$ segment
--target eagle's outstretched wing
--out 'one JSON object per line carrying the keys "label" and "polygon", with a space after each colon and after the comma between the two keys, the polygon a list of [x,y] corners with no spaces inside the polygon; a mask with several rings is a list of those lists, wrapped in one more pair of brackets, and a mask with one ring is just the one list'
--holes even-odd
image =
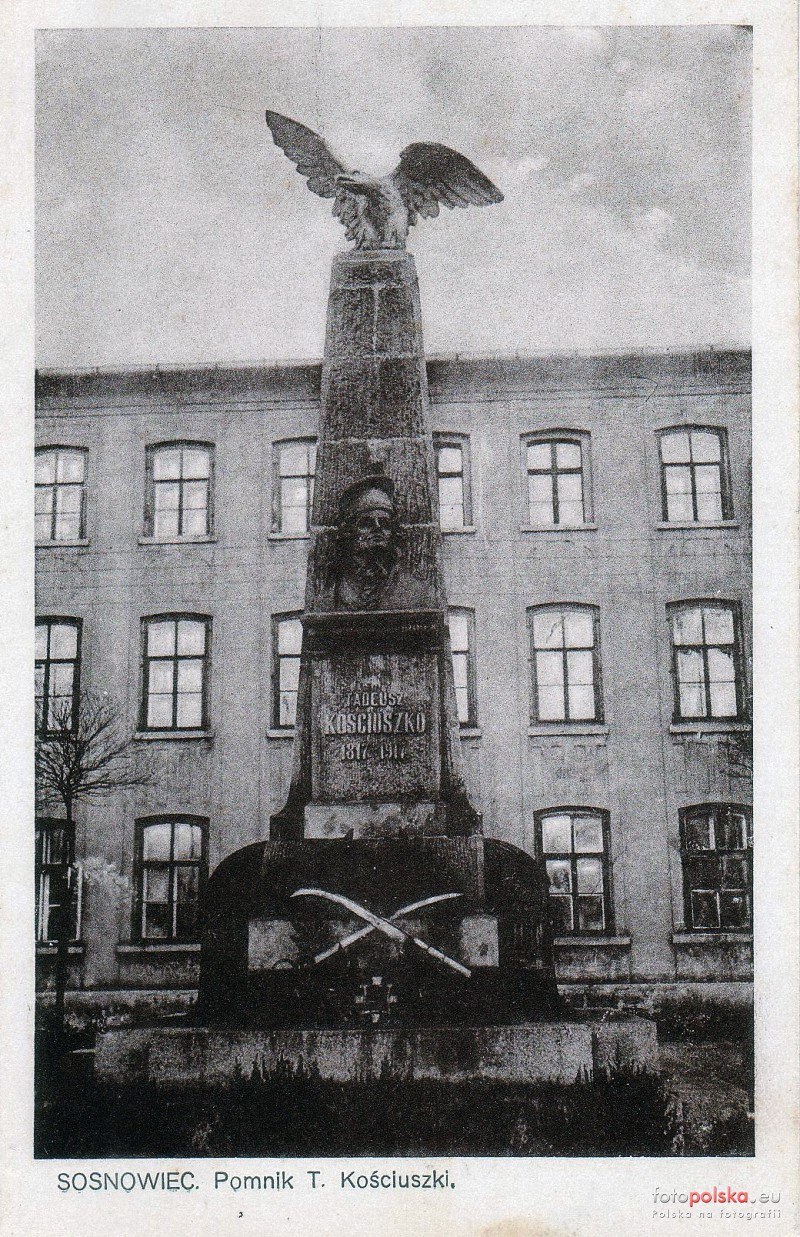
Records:
{"label": "eagle's outstretched wing", "polygon": [[331,198],[337,196],[336,176],[349,170],[337,160],[321,137],[305,126],[280,114],[267,110],[266,120],[275,142],[295,165],[299,173],[307,179],[308,188],[320,197]]}
{"label": "eagle's outstretched wing", "polygon": [[414,224],[418,215],[430,218],[438,216],[440,203],[452,208],[497,203],[503,201],[503,193],[464,156],[452,149],[437,143],[414,143],[404,149],[392,177],[409,210],[409,224]]}

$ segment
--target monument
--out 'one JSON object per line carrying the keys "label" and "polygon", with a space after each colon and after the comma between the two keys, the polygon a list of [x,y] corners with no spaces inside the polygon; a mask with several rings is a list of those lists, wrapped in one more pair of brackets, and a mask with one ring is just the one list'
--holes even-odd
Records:
{"label": "monument", "polygon": [[329,296],[316,476],[299,676],[293,770],[286,802],[269,823],[269,836],[228,856],[211,876],[206,891],[197,1028],[107,1034],[100,1046],[97,1068],[108,1076],[139,1074],[171,1085],[199,1078],[222,1084],[238,1073],[293,1063],[342,1081],[382,1076],[570,1082],[615,1055],[653,1067],[656,1035],[652,1023],[566,1020],[559,1012],[544,875],[535,858],[509,843],[483,836],[481,818],[466,792],[449,638],[419,295],[414,259],[404,250],[408,226],[446,206],[500,202],[501,193],[466,158],[440,145],[406,147],[395,172],[381,180],[346,170],[317,135],[292,120],[267,112],[271,133],[318,195],[331,198],[355,248],[334,258]]}

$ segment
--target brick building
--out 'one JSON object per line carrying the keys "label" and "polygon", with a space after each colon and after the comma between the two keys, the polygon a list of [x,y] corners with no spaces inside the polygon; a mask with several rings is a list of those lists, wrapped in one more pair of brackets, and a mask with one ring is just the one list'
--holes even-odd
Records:
{"label": "brick building", "polygon": [[[748,999],[752,974],[750,723],[750,356],[743,352],[586,357],[431,359],[428,365],[457,697],[470,793],[484,817],[484,831],[539,855],[548,875],[559,981],[578,998],[653,1000],[692,991],[727,1000]],[[40,372],[37,390],[37,687],[40,727],[80,685],[112,694],[137,752],[147,752],[158,774],[148,786],[120,791],[78,810],[77,852],[83,875],[77,889],[68,1003],[76,1011],[178,1010],[192,1001],[198,969],[197,903],[205,876],[231,851],[264,837],[269,817],[284,801],[291,766],[293,714],[319,401],[320,365],[277,364],[247,367]],[[37,975],[40,991],[53,986],[54,867],[60,842],[58,806],[52,805],[37,825]]]}

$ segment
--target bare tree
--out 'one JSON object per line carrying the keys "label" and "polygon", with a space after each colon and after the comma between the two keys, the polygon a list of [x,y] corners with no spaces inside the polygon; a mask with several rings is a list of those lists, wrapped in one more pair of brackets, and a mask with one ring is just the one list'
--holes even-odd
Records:
{"label": "bare tree", "polygon": [[62,848],[60,886],[57,912],[54,1026],[57,1046],[63,1042],[72,904],[75,873],[75,832],[74,809],[78,802],[99,797],[122,788],[147,784],[152,780],[148,769],[134,759],[133,749],[116,702],[106,693],[81,691],[76,699],[67,698],[51,704],[44,728],[36,734],[36,791],[37,807],[58,801],[64,811],[64,844]]}

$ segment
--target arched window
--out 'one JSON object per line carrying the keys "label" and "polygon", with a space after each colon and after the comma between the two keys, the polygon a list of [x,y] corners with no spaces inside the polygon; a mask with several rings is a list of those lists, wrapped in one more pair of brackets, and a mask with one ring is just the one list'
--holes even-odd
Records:
{"label": "arched window", "polygon": [[61,617],[42,617],[36,621],[35,642],[35,676],[36,722],[38,732],[44,734],[63,729],[71,729],[76,725],[80,678],[80,655],[82,624],[80,619]]}
{"label": "arched window", "polygon": [[37,448],[35,459],[35,511],[36,539],[37,543],[81,541],[85,537],[85,512],[86,448],[54,446]]}
{"label": "arched window", "polygon": [[555,808],[536,813],[536,847],[545,868],[552,928],[556,935],[575,934],[607,933],[613,930],[610,891],[609,838],[608,813],[594,808]]}
{"label": "arched window", "polygon": [[146,453],[147,467],[147,484],[144,535],[157,540],[192,539],[210,536],[212,531],[213,501],[213,448],[210,444],[195,442],[169,442],[149,446]]}
{"label": "arched window", "polygon": [[463,727],[473,727],[478,725],[477,712],[476,670],[474,612],[466,608],[450,608],[448,616],[449,630],[456,700],[459,723]]}
{"label": "arched window", "polygon": [[208,725],[208,710],[211,620],[207,616],[188,614],[161,614],[142,619],[142,647],[143,651],[142,698],[140,722],[142,729],[187,730],[205,729]]}
{"label": "arched window", "polygon": [[273,615],[272,626],[272,726],[276,729],[291,729],[295,726],[302,638],[302,627],[298,611]]}
{"label": "arched window", "polygon": [[438,502],[440,526],[443,532],[453,532],[472,526],[473,518],[472,514],[469,437],[465,435],[436,433],[433,437],[437,469]]}
{"label": "arched window", "polygon": [[668,607],[672,644],[672,662],[676,721],[688,721],[700,719],[742,719],[746,713],[740,616],[737,604],[707,600],[673,603]]}
{"label": "arched window", "polygon": [[684,911],[687,928],[697,931],[739,930],[748,931],[752,929],[752,826],[750,809],[739,805],[721,804],[706,804],[684,808],[681,813],[681,850],[684,884]]}
{"label": "arched window", "polygon": [[602,721],[603,715],[599,638],[599,610],[594,606],[570,604],[535,606],[528,610],[528,619],[531,656],[533,700],[532,719],[536,723],[551,722]]}
{"label": "arched window", "polygon": [[731,518],[732,514],[728,477],[726,432],[721,429],[684,426],[659,431],[663,521],[671,523],[712,523]]}
{"label": "arched window", "polygon": [[523,459],[525,475],[526,510],[527,524],[532,528],[565,527],[580,527],[592,519],[591,510],[589,476],[589,433],[582,431],[546,431],[523,436]]}
{"label": "arched window", "polygon": [[311,437],[274,442],[273,447],[273,512],[272,531],[287,536],[305,536],[309,533],[313,503],[316,463],[316,440]]}
{"label": "arched window", "polygon": [[193,816],[171,815],[137,821],[136,845],[136,895],[134,915],[134,939],[144,941],[195,942],[199,935],[199,911],[200,899],[207,875],[207,819]]}

